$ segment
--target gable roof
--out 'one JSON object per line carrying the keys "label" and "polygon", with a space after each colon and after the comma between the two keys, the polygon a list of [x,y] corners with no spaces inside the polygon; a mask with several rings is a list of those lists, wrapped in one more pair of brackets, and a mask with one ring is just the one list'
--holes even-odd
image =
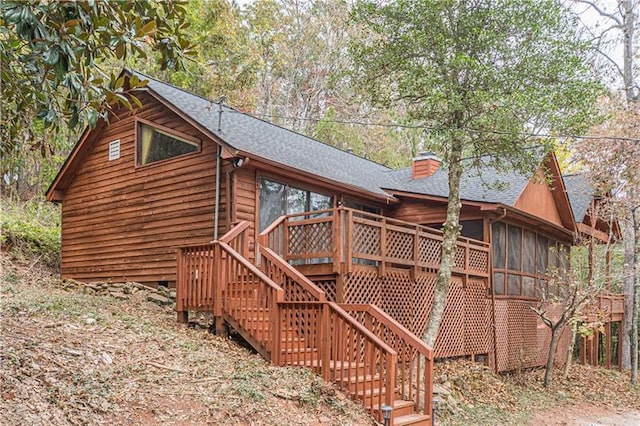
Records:
{"label": "gable roof", "polygon": [[380,188],[378,175],[391,170],[387,167],[294,132],[223,105],[219,129],[218,124],[220,105],[209,100],[135,71],[128,71],[142,79],[150,80],[147,87],[156,94],[195,121],[211,134],[235,150],[296,169],[314,175],[352,186],[378,195],[389,196]]}
{"label": "gable roof", "polygon": [[574,214],[574,219],[576,223],[582,223],[590,206],[592,200],[595,195],[595,190],[584,174],[573,174],[569,175],[564,175],[563,178]]}
{"label": "gable roof", "polygon": [[[444,199],[448,197],[448,176],[445,170],[439,169],[431,176],[413,180],[411,167],[395,171],[382,165],[252,116],[227,106],[216,103],[139,72],[124,69],[123,75],[135,75],[141,79],[148,80],[147,92],[202,131],[208,134],[236,155],[245,155],[366,192],[379,198],[393,199],[392,192],[421,194]],[[488,165],[488,160],[482,166],[468,169],[462,177],[460,193],[462,201],[472,201],[513,206],[530,180],[529,176],[513,171],[502,171]],[[47,197],[53,200],[62,179],[67,182],[72,178],[73,172],[65,173],[82,158],[83,146],[89,144],[87,136],[93,132],[87,128],[47,192]],[[561,194],[557,194],[559,204],[564,204],[562,198],[567,198],[560,178]],[[551,153],[552,165],[557,165],[555,158]]]}

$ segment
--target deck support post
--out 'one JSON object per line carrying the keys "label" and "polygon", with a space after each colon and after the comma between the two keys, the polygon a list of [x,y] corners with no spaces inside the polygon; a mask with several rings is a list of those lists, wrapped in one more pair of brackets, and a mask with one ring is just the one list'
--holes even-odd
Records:
{"label": "deck support post", "polygon": [[188,311],[177,311],[177,322],[180,324],[184,324],[188,323]]}
{"label": "deck support post", "polygon": [[214,317],[214,331],[215,335],[220,336],[226,337],[227,335],[227,328],[226,330],[224,319],[221,317]]}

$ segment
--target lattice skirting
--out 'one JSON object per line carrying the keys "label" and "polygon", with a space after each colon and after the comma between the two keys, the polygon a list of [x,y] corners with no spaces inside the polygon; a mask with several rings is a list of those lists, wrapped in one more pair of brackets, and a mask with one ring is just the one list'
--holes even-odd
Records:
{"label": "lattice skirting", "polygon": [[[496,303],[496,327],[497,351],[496,367],[497,371],[509,371],[523,368],[543,366],[546,362],[550,343],[551,334],[549,328],[542,323],[530,308],[535,302],[530,301],[497,299]],[[557,346],[555,361],[559,364],[566,362],[567,350],[570,343],[571,331],[566,327]]]}
{"label": "lattice skirting", "polygon": [[314,279],[313,281],[315,285],[325,292],[327,300],[335,302],[336,300],[336,279],[317,279],[319,280]]}
{"label": "lattice skirting", "polygon": [[[530,308],[533,301],[497,299],[495,309],[495,337],[493,329],[494,314],[485,281],[470,279],[465,286],[460,278],[453,277],[440,331],[436,342],[435,357],[440,358],[488,354],[489,364],[498,371],[507,371],[545,365],[550,341],[550,332]],[[378,306],[418,336],[422,336],[426,328],[427,318],[431,308],[436,278],[435,273],[419,273],[413,280],[408,270],[388,268],[385,276],[379,278],[377,267],[359,266],[344,279],[344,303],[371,303]],[[560,339],[556,354],[556,363],[565,363],[567,349],[570,342],[570,330],[566,329]],[[335,289],[335,283],[325,284]],[[329,295],[331,291],[321,286]]]}
{"label": "lattice skirting", "polygon": [[[372,303],[378,306],[418,336],[422,336],[426,328],[427,319],[431,306],[436,278],[435,273],[420,273],[413,279],[408,270],[388,268],[385,276],[379,278],[377,268],[362,266],[355,269],[344,281],[344,303]],[[490,304],[486,296],[487,290],[484,281],[469,280],[465,287],[460,279],[453,278],[441,328],[436,344],[435,355],[440,358],[489,353]]]}

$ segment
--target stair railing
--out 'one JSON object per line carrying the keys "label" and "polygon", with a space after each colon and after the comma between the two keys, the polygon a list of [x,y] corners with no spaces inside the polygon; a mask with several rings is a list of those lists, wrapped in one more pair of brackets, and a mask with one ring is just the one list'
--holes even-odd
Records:
{"label": "stair railing", "polygon": [[340,304],[342,308],[395,351],[398,355],[398,388],[401,399],[413,401],[415,410],[430,416],[432,412],[433,374],[433,350],[403,326],[375,305],[365,304]]}

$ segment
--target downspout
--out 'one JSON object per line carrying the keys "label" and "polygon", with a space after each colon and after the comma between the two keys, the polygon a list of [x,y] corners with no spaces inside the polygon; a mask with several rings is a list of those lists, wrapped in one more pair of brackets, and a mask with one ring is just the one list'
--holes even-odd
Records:
{"label": "downspout", "polygon": [[[218,144],[216,160],[216,187],[215,191],[214,224],[214,235],[213,237],[214,241],[218,239],[219,211],[220,203],[220,194],[221,184],[220,180],[221,174],[221,168],[222,146]],[[222,96],[218,102],[218,126],[217,131],[221,133],[221,125],[223,109],[223,103],[226,97]]]}
{"label": "downspout", "polygon": [[220,180],[221,174],[221,154],[222,148],[219,144],[217,149],[216,166],[216,178],[215,201],[214,224],[214,235],[213,237],[214,241],[218,239],[219,209],[220,207],[220,194],[221,184]]}

